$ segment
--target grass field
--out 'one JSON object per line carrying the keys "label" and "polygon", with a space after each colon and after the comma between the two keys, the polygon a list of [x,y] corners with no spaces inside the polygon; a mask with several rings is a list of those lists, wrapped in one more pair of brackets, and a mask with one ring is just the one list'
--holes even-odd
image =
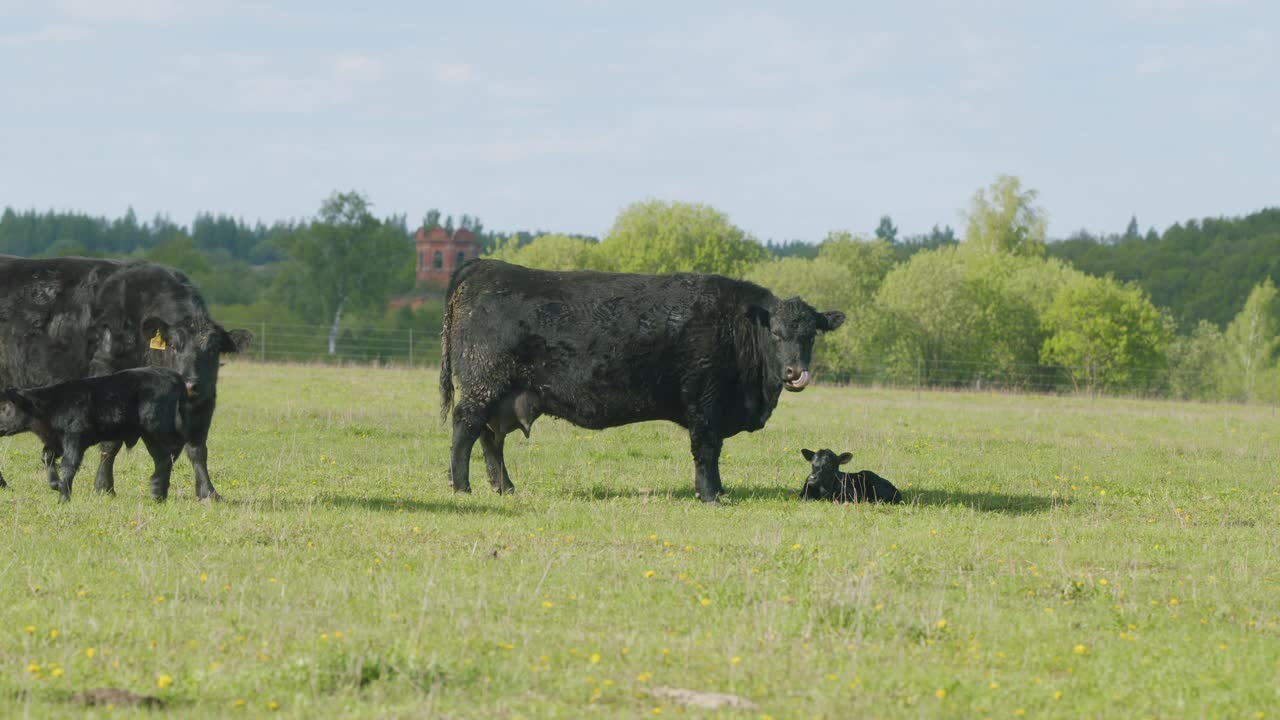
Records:
{"label": "grass field", "polygon": [[[721,468],[730,496],[724,507],[705,507],[694,499],[687,435],[674,425],[646,424],[593,433],[548,418],[537,422],[531,442],[513,434],[506,453],[518,495],[502,498],[488,491],[478,445],[472,467],[474,496],[454,496],[447,488],[447,432],[437,421],[436,375],[423,370],[237,364],[224,367],[210,456],[212,479],[226,501],[212,506],[194,501],[190,465],[181,461],[167,505],[147,500],[148,455],[139,449],[119,459],[115,499],[91,491],[96,458],[85,464],[68,507],[45,486],[34,437],[0,439],[0,457],[12,489],[0,492],[0,715],[42,717],[108,713],[71,704],[75,692],[105,685],[156,695],[174,716],[541,718],[692,716],[761,717],[1280,717],[1280,421],[1272,408],[818,387],[784,396],[767,429],[728,440]],[[799,503],[794,497],[807,470],[800,447],[854,451],[854,469],[870,468],[898,483],[909,504],[893,507]],[[655,687],[730,693],[755,703],[752,709],[701,710],[653,692]],[[158,713],[114,707],[112,717]]]}

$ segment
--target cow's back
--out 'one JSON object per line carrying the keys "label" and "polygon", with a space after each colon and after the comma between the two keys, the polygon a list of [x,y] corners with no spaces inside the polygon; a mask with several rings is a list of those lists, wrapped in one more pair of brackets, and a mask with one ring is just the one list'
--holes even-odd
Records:
{"label": "cow's back", "polygon": [[95,341],[94,312],[98,304],[98,291],[107,278],[125,266],[120,261],[84,258],[31,259],[0,255],[0,386],[30,387],[55,383],[88,375]]}

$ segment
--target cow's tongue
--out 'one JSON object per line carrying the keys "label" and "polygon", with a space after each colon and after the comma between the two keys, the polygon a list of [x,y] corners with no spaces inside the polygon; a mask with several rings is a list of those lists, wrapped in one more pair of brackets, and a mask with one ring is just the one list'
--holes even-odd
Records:
{"label": "cow's tongue", "polygon": [[803,389],[808,383],[810,376],[808,370],[803,370],[799,378],[794,381],[784,383],[784,385],[788,390],[799,391]]}

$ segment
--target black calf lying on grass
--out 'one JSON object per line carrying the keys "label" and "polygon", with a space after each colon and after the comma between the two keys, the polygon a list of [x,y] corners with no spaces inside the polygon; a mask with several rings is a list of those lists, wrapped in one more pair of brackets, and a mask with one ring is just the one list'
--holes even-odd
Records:
{"label": "black calf lying on grass", "polygon": [[902,503],[902,498],[898,489],[887,480],[868,470],[852,473],[840,472],[837,467],[852,460],[852,453],[847,452],[837,456],[830,449],[823,449],[816,452],[802,448],[801,453],[806,460],[811,462],[811,471],[800,493],[801,499],[826,499],[836,502],[877,502]]}
{"label": "black calf lying on grass", "polygon": [[[187,442],[187,388],[181,375],[171,370],[152,368],[137,368],[108,375],[69,381],[37,388],[4,390],[0,398],[0,437],[29,431],[36,434],[44,444],[42,456],[47,466],[50,486],[59,491],[61,501],[69,501],[72,483],[86,449],[101,442],[124,442],[130,448],[142,439],[156,466],[150,481],[152,498],[163,501],[167,496],[173,460]],[[56,467],[57,457],[62,458],[60,479]]]}

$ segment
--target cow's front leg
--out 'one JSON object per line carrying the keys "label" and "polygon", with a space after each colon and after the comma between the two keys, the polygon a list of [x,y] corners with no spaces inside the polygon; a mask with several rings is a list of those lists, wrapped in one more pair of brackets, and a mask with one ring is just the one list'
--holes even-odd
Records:
{"label": "cow's front leg", "polygon": [[508,494],[514,492],[515,488],[511,482],[505,463],[504,454],[505,434],[500,435],[486,426],[483,430],[479,438],[484,455],[490,484],[492,489],[500,494]]}
{"label": "cow's front leg", "polygon": [[475,443],[485,429],[485,422],[483,408],[465,399],[455,407],[453,414],[453,430],[450,475],[450,485],[455,492],[471,493],[469,480],[469,465],[471,453]]}
{"label": "cow's front leg", "polygon": [[46,471],[47,481],[50,488],[55,491],[60,491],[60,481],[58,473],[57,458],[57,453],[54,448],[47,446],[43,448],[41,459]]}
{"label": "cow's front leg", "polygon": [[82,460],[83,452],[77,443],[65,443],[63,449],[59,492],[60,494],[59,502],[69,502],[72,488],[72,482]]}
{"label": "cow's front leg", "polygon": [[[217,501],[221,499],[211,482],[207,466],[207,445],[202,442],[198,444],[187,444],[186,449],[186,454],[192,465],[195,478],[196,494],[197,499],[204,500]],[[153,484],[153,497],[155,488]]]}
{"label": "cow's front leg", "polygon": [[170,485],[171,473],[173,465],[174,454],[169,447],[144,437],[144,442],[149,453],[153,459],[154,467],[153,473],[150,479],[150,489],[152,499],[159,503],[166,500]]}
{"label": "cow's front leg", "polygon": [[[122,444],[118,442],[104,442],[99,445],[100,453],[100,462],[96,474],[94,487],[97,492],[114,496],[114,461],[120,450]],[[65,467],[65,452],[63,462]]]}
{"label": "cow's front leg", "polygon": [[8,486],[4,479],[3,474],[4,473],[0,472],[0,488],[7,488]]}
{"label": "cow's front leg", "polygon": [[718,464],[723,441],[716,432],[704,428],[695,428],[690,430],[691,448],[695,466],[695,485],[699,498],[705,503],[716,503],[723,492]]}

